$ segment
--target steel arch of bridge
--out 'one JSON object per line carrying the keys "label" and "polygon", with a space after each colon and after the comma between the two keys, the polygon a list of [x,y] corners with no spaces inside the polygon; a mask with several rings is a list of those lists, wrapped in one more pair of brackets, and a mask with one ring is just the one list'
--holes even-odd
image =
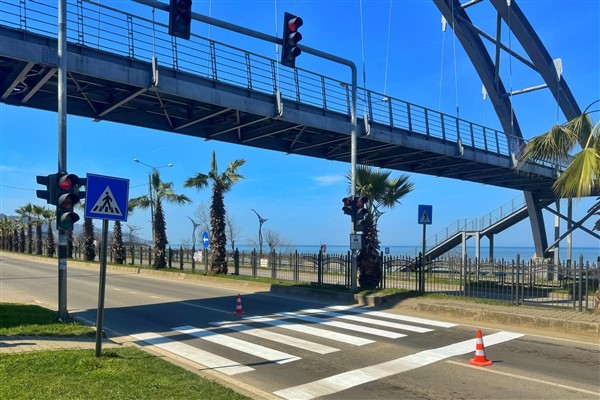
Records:
{"label": "steel arch of bridge", "polygon": [[[512,107],[512,94],[508,92],[500,76],[500,51],[506,51],[515,59],[522,62],[538,73],[545,83],[545,88],[549,89],[566,118],[570,120],[580,115],[581,111],[562,74],[558,73],[553,60],[533,28],[517,4],[515,0],[489,0],[497,13],[496,22],[496,31],[494,35],[488,34],[473,24],[467,12],[470,7],[482,2],[482,0],[473,0],[463,4],[456,0],[433,0],[445,19],[452,28],[478,74],[489,96],[504,131],[518,137],[523,137],[516,115]],[[532,192],[524,191],[537,257],[547,256],[546,252],[548,245],[541,206],[536,195]],[[502,21],[520,43],[528,58],[515,53],[501,41]],[[483,38],[491,42],[495,45],[494,60],[484,45]]]}

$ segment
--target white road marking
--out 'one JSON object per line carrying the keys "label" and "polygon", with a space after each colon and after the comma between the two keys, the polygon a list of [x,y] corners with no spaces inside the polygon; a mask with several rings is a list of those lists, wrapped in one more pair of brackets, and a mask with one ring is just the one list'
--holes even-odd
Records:
{"label": "white road marking", "polygon": [[456,361],[448,360],[445,362],[451,364],[469,368],[478,369],[479,371],[492,373],[509,377],[522,380],[539,383],[546,385],[554,386],[587,394],[598,396],[600,392],[596,391],[591,391],[572,386],[565,385],[549,381],[542,380],[534,378],[510,373],[487,368],[482,368],[468,364],[466,364]]}
{"label": "white road marking", "polygon": [[374,343],[375,341],[354,336],[318,328],[304,324],[300,324],[284,320],[266,317],[248,317],[244,320],[255,322],[259,322],[298,332],[344,343],[359,346]]}
{"label": "white road marking", "polygon": [[242,340],[213,332],[208,330],[191,326],[182,326],[180,327],[172,328],[173,330],[199,338],[207,341],[225,346],[229,348],[244,352],[263,359],[280,364],[296,361],[302,358],[295,356]]}
{"label": "white road marking", "polygon": [[304,313],[316,314],[358,322],[374,325],[383,326],[389,328],[404,330],[420,333],[424,333],[433,331],[433,329],[420,327],[392,322],[388,321],[384,321],[375,319],[352,315],[347,315],[339,313],[327,311],[322,309],[307,309],[300,311]]}
{"label": "white road marking", "polygon": [[161,297],[152,295],[149,297],[156,299],[161,299],[159,298]]}
{"label": "white road marking", "polygon": [[359,308],[352,306],[333,306],[327,308],[342,311],[346,311],[363,314],[386,318],[390,319],[416,323],[426,325],[441,327],[445,328],[449,328],[457,326],[457,324],[449,323],[433,320],[409,316],[399,314],[395,314],[377,311],[371,311],[363,308]]}
{"label": "white road marking", "polygon": [[222,328],[230,329],[239,332],[290,346],[299,348],[319,354],[327,354],[341,350],[336,348],[324,345],[287,335],[281,334],[263,329],[254,328],[248,325],[234,323],[230,324],[221,325],[218,323],[211,323],[211,324],[220,326]]}
{"label": "white road marking", "polygon": [[131,336],[137,339],[145,342],[192,361],[228,375],[233,375],[241,373],[253,371],[254,369],[231,360],[205,351],[197,348],[168,338],[156,333],[149,332],[132,335]]}
{"label": "white road marking", "polygon": [[[379,364],[346,372],[305,384],[277,391],[273,394],[284,398],[297,400],[310,399],[335,393],[366,383],[394,375],[414,369],[451,357],[469,353],[475,349],[476,339],[472,339],[442,347],[428,350]],[[485,343],[487,347],[521,337],[523,334],[507,332],[499,332],[485,337]]]}
{"label": "white road marking", "polygon": [[395,339],[407,336],[405,334],[374,328],[370,328],[364,326],[335,321],[331,321],[321,318],[313,317],[293,312],[285,312],[283,313],[277,313],[277,315],[293,318],[322,325],[329,326],[373,335]]}

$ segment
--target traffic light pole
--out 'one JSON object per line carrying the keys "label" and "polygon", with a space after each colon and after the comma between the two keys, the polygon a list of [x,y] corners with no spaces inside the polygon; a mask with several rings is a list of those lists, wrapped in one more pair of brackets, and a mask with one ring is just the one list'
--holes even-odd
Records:
{"label": "traffic light pole", "polygon": [[[307,46],[299,45],[300,51],[344,65],[348,66],[351,70],[352,78],[351,103],[351,194],[354,199],[356,192],[356,165],[357,143],[357,116],[356,112],[357,100],[357,69],[354,62]],[[200,21],[215,26],[276,44],[283,45],[283,39],[233,24],[207,16],[192,12],[191,19]],[[351,261],[351,287],[352,291],[356,291],[357,277],[357,255],[356,250],[352,250]],[[169,5],[153,0],[132,0],[135,2],[158,9],[169,12]],[[355,233],[354,223],[351,223],[351,234]]]}
{"label": "traffic light pole", "polygon": [[[58,0],[58,92],[58,103],[57,107],[58,113],[58,173],[67,171],[67,154],[66,150],[67,144],[66,138],[67,90],[67,27],[67,7],[66,0]],[[67,309],[67,238],[65,230],[59,229],[58,232],[58,316],[60,320],[67,320],[69,316]]]}

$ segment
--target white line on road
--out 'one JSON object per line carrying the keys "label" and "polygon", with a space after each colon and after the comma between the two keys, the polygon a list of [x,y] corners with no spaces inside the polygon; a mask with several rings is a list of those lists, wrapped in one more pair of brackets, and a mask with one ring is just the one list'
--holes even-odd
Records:
{"label": "white line on road", "polygon": [[305,321],[322,325],[335,327],[337,328],[349,330],[394,339],[404,337],[407,335],[399,333],[375,328],[371,328],[360,325],[345,323],[346,322],[331,321],[321,318],[313,317],[293,312],[286,312],[282,313],[277,313],[276,315],[298,319]]}
{"label": "white line on road", "polygon": [[[311,399],[336,393],[366,383],[418,368],[451,357],[466,354],[473,351],[476,345],[476,338],[442,347],[428,350],[386,362],[346,372],[305,384],[277,391],[273,393],[283,398],[296,400]],[[524,335],[510,332],[499,332],[485,337],[485,345],[489,346],[516,339]]]}
{"label": "white line on road", "polygon": [[239,339],[225,335],[216,333],[208,330],[191,326],[182,326],[171,329],[186,334],[214,343],[218,344],[273,362],[280,364],[296,361],[302,358],[292,355]]}
{"label": "white line on road", "polygon": [[445,328],[449,328],[457,326],[457,324],[443,322],[434,320],[415,317],[408,316],[399,314],[395,314],[377,311],[372,311],[365,309],[352,306],[333,306],[328,308],[340,311],[346,311],[363,314],[386,318],[390,319],[403,321],[416,323],[426,325],[441,327]]}
{"label": "white line on road", "polygon": [[375,341],[359,337],[327,330],[314,327],[304,324],[300,324],[288,321],[265,317],[248,317],[244,319],[253,322],[258,322],[298,332],[344,343],[359,346],[374,343]]}
{"label": "white line on road", "polygon": [[433,331],[433,329],[414,326],[387,321],[377,320],[375,319],[352,315],[347,315],[339,313],[327,311],[320,309],[307,309],[300,311],[304,313],[323,315],[330,317],[343,319],[358,322],[374,325],[383,326],[389,328],[404,330],[420,333],[424,333]]}
{"label": "white line on road", "polygon": [[222,325],[218,323],[210,323],[219,327],[232,330],[264,339],[284,344],[290,346],[299,348],[319,354],[327,354],[341,350],[336,348],[324,345],[287,335],[281,334],[263,329],[254,328],[248,325],[234,323],[230,324]]}
{"label": "white line on road", "polygon": [[156,333],[149,332],[132,335],[131,336],[137,339],[192,361],[228,375],[233,375],[241,373],[253,371],[254,369],[223,357],[213,354],[197,348],[168,338]]}

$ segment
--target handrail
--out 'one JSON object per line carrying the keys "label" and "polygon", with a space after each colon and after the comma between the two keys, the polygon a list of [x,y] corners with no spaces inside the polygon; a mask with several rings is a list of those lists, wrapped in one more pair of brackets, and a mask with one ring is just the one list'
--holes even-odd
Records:
{"label": "handrail", "polygon": [[[276,60],[192,33],[190,41],[180,40],[168,35],[168,25],[88,0],[67,0],[68,25],[67,40],[72,43],[109,52],[138,60],[150,62],[153,56],[157,57],[162,68],[170,68],[195,74],[209,79],[263,93],[274,95],[279,89],[284,99],[350,116],[349,92],[351,84],[304,69],[277,68]],[[359,98],[357,109],[364,109],[370,124],[396,128],[449,142],[460,143],[465,147],[513,158],[528,141],[521,138],[377,92],[362,88],[358,88],[365,98]],[[55,3],[32,0],[16,2],[9,0],[0,0],[3,10],[0,14],[0,24],[10,27],[53,37],[57,36],[57,12]],[[538,162],[537,164],[556,168],[552,163]]]}
{"label": "handrail", "polygon": [[[524,195],[519,195],[511,200],[481,217],[477,218],[467,218],[459,219],[444,228],[435,234],[427,238],[426,245],[426,252],[436,247],[445,241],[458,234],[464,232],[480,232],[509,217],[521,211],[526,205]],[[414,247],[414,257],[422,250],[422,242]]]}

